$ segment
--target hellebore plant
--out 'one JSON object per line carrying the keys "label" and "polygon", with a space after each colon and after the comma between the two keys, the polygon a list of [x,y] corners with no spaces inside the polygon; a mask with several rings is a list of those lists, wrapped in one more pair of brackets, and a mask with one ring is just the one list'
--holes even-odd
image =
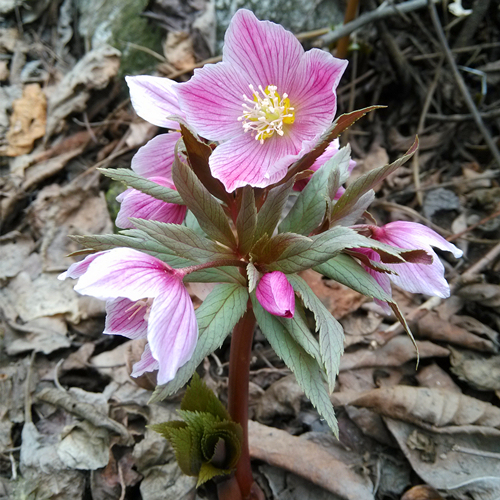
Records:
{"label": "hellebore plant", "polygon": [[[339,431],[328,392],[333,391],[343,348],[343,329],[298,273],[310,268],[378,301],[394,313],[412,336],[391,294],[390,281],[407,290],[445,297],[450,294],[442,265],[433,247],[461,256],[461,251],[424,226],[408,222],[393,222],[379,228],[367,210],[374,197],[373,188],[414,155],[417,141],[400,160],[366,173],[343,189],[353,165],[349,146],[339,149],[337,136],[375,106],[341,116],[333,121],[336,109],[336,87],[347,64],[316,48],[306,53],[293,35],[276,24],[257,20],[250,11],[238,10],[226,35],[222,62],[196,70],[192,79],[184,84],[149,76],[127,77],[132,103],[138,115],[156,125],[176,130],[156,137],[138,151],[129,169],[105,169],[104,174],[130,186],[119,198],[122,204],[116,225],[125,229],[117,235],[74,237],[92,253],[60,277],[78,278],[77,292],[106,300],[107,315],[105,333],[148,339],[142,359],[134,366],[132,376],[157,370],[158,386],[151,401],[160,401],[188,383],[199,364],[231,335],[227,412],[196,376],[187,392],[179,413],[183,420],[154,427],[172,442],[182,471],[197,476],[199,484],[216,477],[220,499],[259,498],[258,488],[253,484],[248,445],[248,385],[252,340],[256,321],[275,352],[294,373],[301,388],[336,435]],[[190,282],[213,283],[213,289],[195,312],[185,285]],[[317,332],[311,332],[305,320],[305,308],[313,313]],[[291,210],[284,210],[291,194],[295,197]]]}

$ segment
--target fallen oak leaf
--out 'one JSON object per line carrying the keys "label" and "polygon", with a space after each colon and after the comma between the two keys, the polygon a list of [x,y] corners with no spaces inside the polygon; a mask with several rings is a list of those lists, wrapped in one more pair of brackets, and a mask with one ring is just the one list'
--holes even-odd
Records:
{"label": "fallen oak leaf", "polygon": [[374,496],[372,491],[362,482],[362,478],[355,473],[344,463],[336,459],[320,446],[303,438],[292,436],[285,431],[263,425],[253,421],[249,421],[250,457],[262,460],[271,465],[282,468],[302,477],[338,496],[343,500],[373,500]]}

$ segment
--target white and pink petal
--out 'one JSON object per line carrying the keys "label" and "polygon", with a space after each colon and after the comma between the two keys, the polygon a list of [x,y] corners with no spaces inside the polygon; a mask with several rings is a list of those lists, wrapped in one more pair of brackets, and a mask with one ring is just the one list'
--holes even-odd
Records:
{"label": "white and pink petal", "polygon": [[148,372],[152,372],[159,369],[159,363],[152,355],[148,342],[145,347],[142,355],[140,361],[139,361],[133,365],[133,369],[130,375],[136,378]]}
{"label": "white and pink petal", "polygon": [[267,273],[261,278],[256,288],[256,298],[265,310],[274,315],[282,317],[291,318],[294,316],[295,308],[295,294],[292,286],[289,282],[284,273],[277,271]]}
{"label": "white and pink petal", "polygon": [[133,302],[126,298],[110,299],[106,303],[106,317],[104,334],[121,335],[131,339],[146,338],[147,334],[147,321],[146,317],[149,310],[149,306],[148,301],[144,300],[136,302]]}

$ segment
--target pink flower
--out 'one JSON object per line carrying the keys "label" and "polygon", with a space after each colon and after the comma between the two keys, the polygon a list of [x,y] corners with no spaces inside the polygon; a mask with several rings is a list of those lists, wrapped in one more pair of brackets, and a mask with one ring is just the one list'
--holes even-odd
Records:
{"label": "pink flower", "polygon": [[[383,264],[397,274],[381,273],[370,269],[365,266],[366,270],[371,274],[386,292],[391,293],[391,281],[402,289],[414,293],[418,293],[445,298],[450,295],[450,288],[444,276],[444,267],[436,253],[434,252],[433,247],[450,252],[457,258],[461,257],[463,252],[426,226],[416,223],[404,221],[396,221],[380,227],[372,226],[359,226],[370,230],[372,239],[403,249],[424,249],[433,259],[431,264],[408,263],[394,264]],[[375,262],[380,262],[380,256],[371,249],[356,249],[356,252],[363,253]]]}
{"label": "pink flower", "polygon": [[294,316],[295,308],[295,296],[294,291],[285,274],[277,271],[264,274],[259,282],[256,289],[256,296],[259,302],[265,310],[274,315],[282,317],[291,318]]}
{"label": "pink flower", "polygon": [[[168,223],[180,224],[184,220],[186,212],[186,206],[163,202],[133,188],[129,188],[118,196],[117,200],[122,204],[116,219],[116,226],[125,229],[134,227],[129,218],[131,217]],[[132,160],[132,169],[138,174],[163,186],[176,189],[172,179],[171,171],[174,158],[174,148],[181,135],[176,132],[156,136],[139,150]]]}
{"label": "pink flower", "polygon": [[[310,168],[311,171],[312,169],[315,173],[318,170],[339,151],[339,139],[335,139],[335,140],[331,142],[325,151],[313,164]],[[302,179],[296,182],[293,188],[295,192],[296,191],[302,191],[309,182],[310,178]],[[351,159],[349,162],[348,173],[351,174],[353,169],[357,165],[355,161]],[[344,192],[346,188],[340,187],[337,192],[334,198],[337,201]]]}
{"label": "pink flower", "polygon": [[148,343],[141,359],[134,367],[133,376],[138,376],[147,371],[158,369],[158,384],[164,384],[173,379],[178,369],[191,358],[197,341],[198,329],[196,317],[191,299],[182,281],[184,273],[151,256],[132,249],[118,248],[88,256],[82,261],[74,264],[64,273],[58,279],[79,278],[74,290],[83,295],[89,295],[105,301],[107,313],[105,333],[122,335],[129,338],[147,338]]}

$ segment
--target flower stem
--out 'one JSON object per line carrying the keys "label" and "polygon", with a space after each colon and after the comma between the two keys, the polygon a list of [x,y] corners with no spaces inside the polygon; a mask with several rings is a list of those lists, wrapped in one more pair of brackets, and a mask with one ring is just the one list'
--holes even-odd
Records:
{"label": "flower stem", "polygon": [[248,264],[240,260],[234,259],[222,259],[224,260],[215,261],[197,265],[190,266],[185,268],[177,269],[175,271],[180,274],[184,276],[193,272],[209,268],[228,266],[232,266],[245,268]]}
{"label": "flower stem", "polygon": [[242,426],[243,432],[242,452],[237,467],[235,476],[240,488],[243,499],[249,499],[252,491],[253,479],[250,462],[248,435],[248,413],[249,379],[250,364],[252,343],[255,324],[255,319],[250,302],[247,311],[234,328],[231,341],[229,369],[228,398],[228,410],[233,420]]}

